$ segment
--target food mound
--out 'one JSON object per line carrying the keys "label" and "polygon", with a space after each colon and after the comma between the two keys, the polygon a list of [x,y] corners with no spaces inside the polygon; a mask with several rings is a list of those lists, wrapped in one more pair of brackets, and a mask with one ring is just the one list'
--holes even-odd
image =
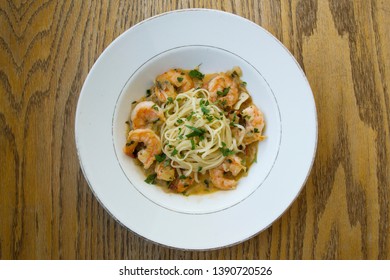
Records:
{"label": "food mound", "polygon": [[264,139],[263,130],[265,125],[263,115],[253,102],[246,88],[246,83],[241,80],[242,73],[240,67],[235,67],[231,70],[221,73],[203,74],[197,69],[190,70],[172,69],[156,77],[154,84],[141,99],[133,102],[129,121],[127,121],[127,141],[123,150],[125,154],[135,159],[145,173],[147,183],[159,185],[169,192],[181,193],[185,195],[210,193],[219,190],[228,190],[235,189],[240,178],[246,175],[252,163],[256,160],[258,143]]}

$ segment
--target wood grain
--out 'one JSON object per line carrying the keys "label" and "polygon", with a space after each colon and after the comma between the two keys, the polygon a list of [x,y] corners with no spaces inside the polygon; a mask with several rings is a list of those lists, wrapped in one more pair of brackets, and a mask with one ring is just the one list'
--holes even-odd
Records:
{"label": "wood grain", "polygon": [[[207,1],[198,0],[188,1],[16,1],[0,0],[0,259],[390,259],[390,95],[390,2],[386,0],[341,0]],[[220,9],[245,17],[266,28],[290,50],[304,70],[311,85],[317,105],[319,128],[318,150],[312,172],[301,194],[287,212],[268,229],[244,243],[225,249],[202,252],[181,251],[163,247],[146,240],[123,228],[101,207],[91,192],[80,170],[74,140],[74,116],[80,90],[89,70],[98,57],[114,38],[135,24],[153,15],[172,10],[193,7]]]}

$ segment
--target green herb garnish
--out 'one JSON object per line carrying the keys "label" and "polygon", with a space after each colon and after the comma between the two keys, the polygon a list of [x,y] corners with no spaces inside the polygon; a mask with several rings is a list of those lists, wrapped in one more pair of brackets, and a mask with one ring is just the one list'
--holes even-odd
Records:
{"label": "green herb garnish", "polygon": [[220,148],[220,150],[225,157],[231,155],[235,154],[234,153],[234,151],[226,148]]}
{"label": "green herb garnish", "polygon": [[192,148],[192,150],[195,150],[195,143],[193,139],[190,139]]}
{"label": "green herb garnish", "polygon": [[155,159],[159,162],[161,162],[165,160],[166,159],[166,155],[163,153],[159,155],[155,155]]}
{"label": "green herb garnish", "polygon": [[171,154],[171,156],[175,156],[178,152],[178,149],[177,151],[175,147]]}
{"label": "green herb garnish", "polygon": [[227,148],[225,147],[227,146],[226,143],[222,142],[221,145],[222,143],[222,148],[221,146],[220,150],[225,157],[231,155],[235,154],[234,153],[234,151]]}
{"label": "green herb garnish", "polygon": [[183,81],[183,77],[177,77],[178,82],[182,82]]}
{"label": "green herb garnish", "polygon": [[196,113],[192,111],[189,116],[186,117],[187,120],[190,121],[192,117],[192,116]]}
{"label": "green herb garnish", "polygon": [[157,175],[156,173],[152,173],[154,174],[150,174],[146,179],[145,182],[149,184],[154,184],[155,182],[155,178],[156,180]]}
{"label": "green herb garnish", "polygon": [[201,109],[203,113],[204,114],[208,114],[210,111],[210,109],[209,109],[203,105],[200,105]]}
{"label": "green herb garnish", "polygon": [[225,87],[221,93],[221,91],[217,91],[217,95],[221,97],[223,97],[227,95],[230,90],[230,87],[226,88]]}
{"label": "green herb garnish", "polygon": [[201,128],[197,128],[192,126],[187,125],[185,126],[189,128],[194,131],[192,132],[191,133],[186,135],[187,138],[197,136],[201,137],[206,132],[205,130]]}
{"label": "green herb garnish", "polygon": [[254,128],[254,132],[256,133],[260,133],[259,132],[258,128]]}
{"label": "green herb garnish", "polygon": [[182,124],[184,121],[182,119],[178,119],[177,122],[177,123]]}
{"label": "green herb garnish", "polygon": [[200,172],[202,169],[203,168],[199,166],[198,168],[198,172]]}
{"label": "green herb garnish", "polygon": [[166,104],[168,105],[169,104],[173,103],[173,98],[172,97],[168,97],[167,100]]}
{"label": "green herb garnish", "polygon": [[207,115],[206,118],[210,123],[213,119],[213,116],[209,115]]}
{"label": "green herb garnish", "polygon": [[205,75],[198,71],[199,70],[193,69],[195,70],[191,70],[189,73],[189,76],[192,78],[196,78],[201,80],[203,79]]}
{"label": "green herb garnish", "polygon": [[184,175],[181,175],[180,174],[179,179],[185,179],[188,178]]}

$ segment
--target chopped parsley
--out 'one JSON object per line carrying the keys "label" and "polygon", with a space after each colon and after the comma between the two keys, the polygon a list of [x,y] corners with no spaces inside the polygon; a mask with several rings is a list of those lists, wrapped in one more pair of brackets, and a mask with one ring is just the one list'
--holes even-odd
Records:
{"label": "chopped parsley", "polygon": [[243,81],[241,84],[241,86],[246,87],[247,83],[248,82]]}
{"label": "chopped parsley", "polygon": [[227,95],[230,90],[230,87],[226,88],[225,87],[221,93],[221,91],[217,91],[217,95],[221,97],[223,97]]}
{"label": "chopped parsley", "polygon": [[222,148],[221,146],[220,150],[223,155],[223,156],[227,157],[225,156],[233,155],[234,153],[234,151],[227,148],[226,147],[226,143],[222,142],[221,145],[222,143]]}
{"label": "chopped parsley", "polygon": [[201,128],[197,128],[192,126],[187,125],[185,126],[194,131],[192,132],[191,133],[186,135],[187,138],[191,137],[200,136],[198,137],[203,137],[203,135],[206,131],[205,130]]}
{"label": "chopped parsley", "polygon": [[149,89],[147,90],[146,91],[146,97],[150,97],[151,95],[151,90]]}
{"label": "chopped parsley", "polygon": [[220,150],[223,155],[223,156],[227,157],[225,156],[233,155],[234,153],[234,151],[226,148],[220,148]]}
{"label": "chopped parsley", "polygon": [[210,109],[209,109],[203,105],[200,105],[201,109],[203,113],[204,114],[208,114],[210,111]]}
{"label": "chopped parsley", "polygon": [[149,184],[154,184],[155,182],[155,178],[156,180],[157,175],[156,173],[152,173],[154,174],[150,174],[146,179],[145,182]]}
{"label": "chopped parsley", "polygon": [[171,154],[171,156],[175,156],[178,152],[178,149],[177,151],[175,147]]}
{"label": "chopped parsley", "polygon": [[192,150],[195,150],[195,143],[193,139],[190,139],[191,143]]}
{"label": "chopped parsley", "polygon": [[195,70],[191,70],[189,73],[189,76],[192,78],[196,78],[201,80],[203,79],[205,75],[198,71],[199,70],[193,69]]}
{"label": "chopped parsley", "polygon": [[192,116],[196,113],[192,111],[189,116],[186,117],[187,120],[190,121],[192,117]]}
{"label": "chopped parsley", "polygon": [[155,155],[155,159],[159,162],[163,162],[166,158],[166,155],[163,153],[159,155]]}
{"label": "chopped parsley", "polygon": [[173,103],[173,98],[172,97],[168,97],[167,100],[166,104],[168,105],[169,104]]}
{"label": "chopped parsley", "polygon": [[259,132],[258,128],[254,128],[254,132],[256,133],[260,133]]}
{"label": "chopped parsley", "polygon": [[209,115],[207,115],[206,118],[210,123],[213,119],[213,116]]}
{"label": "chopped parsley", "polygon": [[179,179],[185,179],[188,178],[184,175],[181,175],[180,174]]}
{"label": "chopped parsley", "polygon": [[226,105],[227,101],[225,100],[223,100],[219,103],[224,107]]}
{"label": "chopped parsley", "polygon": [[207,99],[206,101],[202,98],[200,101],[200,105],[202,106],[203,105],[208,106],[209,105],[209,101]]}
{"label": "chopped parsley", "polygon": [[154,110],[158,111],[159,109],[155,103],[152,107]]}
{"label": "chopped parsley", "polygon": [[183,81],[183,77],[177,77],[178,82],[182,82]]}
{"label": "chopped parsley", "polygon": [[177,122],[177,123],[182,124],[184,121],[182,119],[178,119]]}
{"label": "chopped parsley", "polygon": [[200,165],[198,168],[198,172],[201,172],[202,168]]}

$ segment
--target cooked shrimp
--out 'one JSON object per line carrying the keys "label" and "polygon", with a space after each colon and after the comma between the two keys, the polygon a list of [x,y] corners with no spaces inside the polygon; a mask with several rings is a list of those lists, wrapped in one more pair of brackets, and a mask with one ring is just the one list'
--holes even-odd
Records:
{"label": "cooked shrimp", "polygon": [[[132,157],[136,157],[143,163],[145,169],[147,169],[151,166],[155,159],[155,155],[161,154],[161,148],[162,150],[160,138],[150,129],[137,129],[129,132],[126,145],[124,148],[124,153]],[[139,143],[143,143],[145,146],[143,149],[139,150],[136,156],[134,153]]]}
{"label": "cooked shrimp", "polygon": [[224,104],[226,106],[232,107],[237,101],[239,97],[239,91],[237,82],[231,77],[225,73],[221,73],[209,81],[207,88],[211,94],[209,98],[211,102],[215,102],[220,99]]}
{"label": "cooked shrimp", "polygon": [[166,181],[173,181],[175,178],[175,170],[169,165],[169,161],[165,161],[156,164],[155,171],[157,175],[157,179],[163,180]]}
{"label": "cooked shrimp", "polygon": [[194,182],[194,178],[191,176],[188,177],[184,178],[179,177],[174,181],[173,181],[169,187],[169,188],[175,192],[180,193],[182,193],[190,187]]}
{"label": "cooked shrimp", "polygon": [[262,131],[264,127],[264,118],[262,113],[254,104],[242,110],[242,115],[245,119],[245,126],[246,132],[245,136],[243,140],[243,144],[247,145],[256,141],[260,141],[264,139],[264,136],[262,136]]}
{"label": "cooked shrimp", "polygon": [[131,119],[133,127],[133,129],[146,128],[150,126],[150,124],[154,123],[159,120],[165,121],[164,113],[163,113],[162,109],[153,102],[151,101],[145,101],[138,103],[132,111],[131,115]]}
{"label": "cooked shrimp", "polygon": [[234,156],[230,156],[226,158],[224,162],[219,166],[209,171],[211,181],[217,188],[226,190],[235,188],[237,184],[237,181],[233,179],[229,179],[224,177],[225,172],[230,172],[233,176],[237,176],[242,170],[246,170],[246,167],[242,165],[241,160],[241,158],[235,155]]}
{"label": "cooked shrimp", "polygon": [[167,98],[170,97],[175,98],[178,93],[187,91],[194,87],[193,81],[189,75],[180,69],[172,69],[160,75],[156,79],[156,84],[154,88],[154,91],[158,99],[162,102],[166,102]]}

